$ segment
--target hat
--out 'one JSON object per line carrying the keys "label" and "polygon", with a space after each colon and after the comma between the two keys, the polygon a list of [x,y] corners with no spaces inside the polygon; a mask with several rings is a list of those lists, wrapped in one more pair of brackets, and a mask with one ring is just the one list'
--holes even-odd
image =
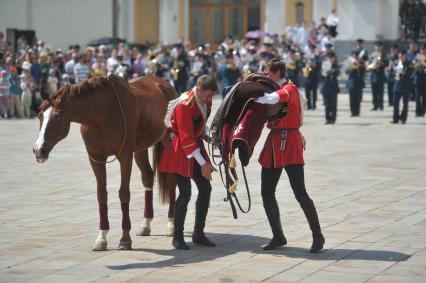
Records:
{"label": "hat", "polygon": [[64,79],[69,79],[69,75],[66,73],[64,73],[61,78]]}
{"label": "hat", "polygon": [[364,43],[364,39],[360,38],[359,38],[355,40],[357,41],[355,42],[360,43]]}
{"label": "hat", "polygon": [[312,49],[316,49],[316,45],[311,43],[310,45],[309,43],[309,48]]}
{"label": "hat", "polygon": [[379,46],[383,46],[384,45],[383,41],[379,40],[375,41],[374,45]]}
{"label": "hat", "polygon": [[426,49],[426,44],[422,44],[421,47],[421,49]]}
{"label": "hat", "polygon": [[333,44],[331,43],[326,43],[325,46],[325,48],[332,48],[333,46]]}
{"label": "hat", "polygon": [[31,63],[27,61],[24,61],[22,65],[22,69],[24,70],[28,70],[26,71],[30,70],[31,66]]}
{"label": "hat", "polygon": [[11,65],[10,67],[9,65],[9,70],[12,71],[16,71],[17,69],[15,66]]}
{"label": "hat", "polygon": [[8,74],[6,70],[2,70],[0,73],[0,75],[3,75],[1,76],[6,75]]}

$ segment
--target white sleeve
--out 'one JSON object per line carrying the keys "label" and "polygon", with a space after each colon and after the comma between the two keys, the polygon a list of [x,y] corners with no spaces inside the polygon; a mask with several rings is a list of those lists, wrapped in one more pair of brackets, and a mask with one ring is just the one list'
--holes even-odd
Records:
{"label": "white sleeve", "polygon": [[199,165],[202,166],[206,163],[206,161],[202,155],[200,149],[201,148],[198,148],[195,150],[189,155],[186,157],[189,159],[193,157],[194,157]]}
{"label": "white sleeve", "polygon": [[272,93],[264,93],[264,96],[260,97],[256,99],[256,102],[263,104],[275,104],[279,102],[279,98],[280,98],[278,93],[274,92]]}

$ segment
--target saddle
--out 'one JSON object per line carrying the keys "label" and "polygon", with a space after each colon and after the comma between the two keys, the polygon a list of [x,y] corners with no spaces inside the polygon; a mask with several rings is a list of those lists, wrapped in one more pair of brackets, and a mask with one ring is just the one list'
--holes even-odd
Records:
{"label": "saddle", "polygon": [[[211,154],[214,163],[219,166],[220,171],[223,184],[227,190],[227,197],[224,201],[230,201],[231,206],[234,218],[238,218],[232,199],[233,196],[241,212],[246,213],[251,209],[251,199],[247,180],[244,167],[247,166],[251,157],[255,146],[261,135],[265,122],[285,117],[287,113],[287,104],[266,105],[255,102],[256,98],[263,96],[265,92],[270,93],[281,88],[278,84],[264,76],[259,74],[252,74],[232,87],[226,96],[216,113],[210,128],[211,142],[213,145]],[[236,163],[234,154],[238,148],[238,158],[242,165],[242,169],[248,197],[248,208],[244,211],[235,193],[238,179],[236,169]],[[214,153],[215,146],[219,151],[220,155],[216,156]],[[221,161],[217,164],[214,157],[220,157]],[[225,172],[225,180],[222,174],[222,164]]]}
{"label": "saddle", "polygon": [[215,114],[211,127],[211,134],[212,142],[220,151],[222,160],[225,165],[229,165],[231,158],[237,148],[239,149],[239,158],[243,166],[247,166],[255,145],[260,137],[263,127],[266,122],[285,117],[287,110],[287,105],[278,104],[272,105],[267,105],[255,103],[255,99],[264,95],[265,92],[270,93],[280,89],[279,85],[270,79],[260,74],[251,74],[242,81],[234,85],[227,94],[224,100]]}

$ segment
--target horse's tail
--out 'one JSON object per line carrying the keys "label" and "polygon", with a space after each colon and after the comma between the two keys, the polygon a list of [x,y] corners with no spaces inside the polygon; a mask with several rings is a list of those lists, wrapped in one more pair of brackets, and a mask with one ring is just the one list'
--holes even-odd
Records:
{"label": "horse's tail", "polygon": [[163,203],[170,203],[170,195],[175,195],[170,193],[171,191],[176,189],[176,180],[174,174],[170,173],[159,172],[157,169],[163,149],[163,146],[161,141],[154,145],[153,154],[153,169],[158,181],[159,189],[160,201]]}

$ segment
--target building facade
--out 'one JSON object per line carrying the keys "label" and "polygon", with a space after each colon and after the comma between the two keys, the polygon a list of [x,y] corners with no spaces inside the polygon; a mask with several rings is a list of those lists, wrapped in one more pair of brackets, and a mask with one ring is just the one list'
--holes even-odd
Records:
{"label": "building facade", "polygon": [[304,21],[309,24],[313,19],[317,24],[321,17],[327,17],[332,9],[336,9],[340,22],[338,28],[337,42],[351,42],[357,38],[363,38],[367,41],[382,40],[395,40],[400,37],[399,12],[400,0],[72,0],[19,0],[9,1],[1,0],[0,5],[0,31],[4,32],[8,28],[26,29],[35,30],[38,38],[50,43],[53,48],[65,48],[71,43],[78,43],[83,46],[89,41],[100,37],[116,35],[138,43],[151,42],[169,44],[179,42],[208,43],[219,44],[227,34],[240,38],[249,30],[259,29],[271,33],[282,34],[285,28]]}

